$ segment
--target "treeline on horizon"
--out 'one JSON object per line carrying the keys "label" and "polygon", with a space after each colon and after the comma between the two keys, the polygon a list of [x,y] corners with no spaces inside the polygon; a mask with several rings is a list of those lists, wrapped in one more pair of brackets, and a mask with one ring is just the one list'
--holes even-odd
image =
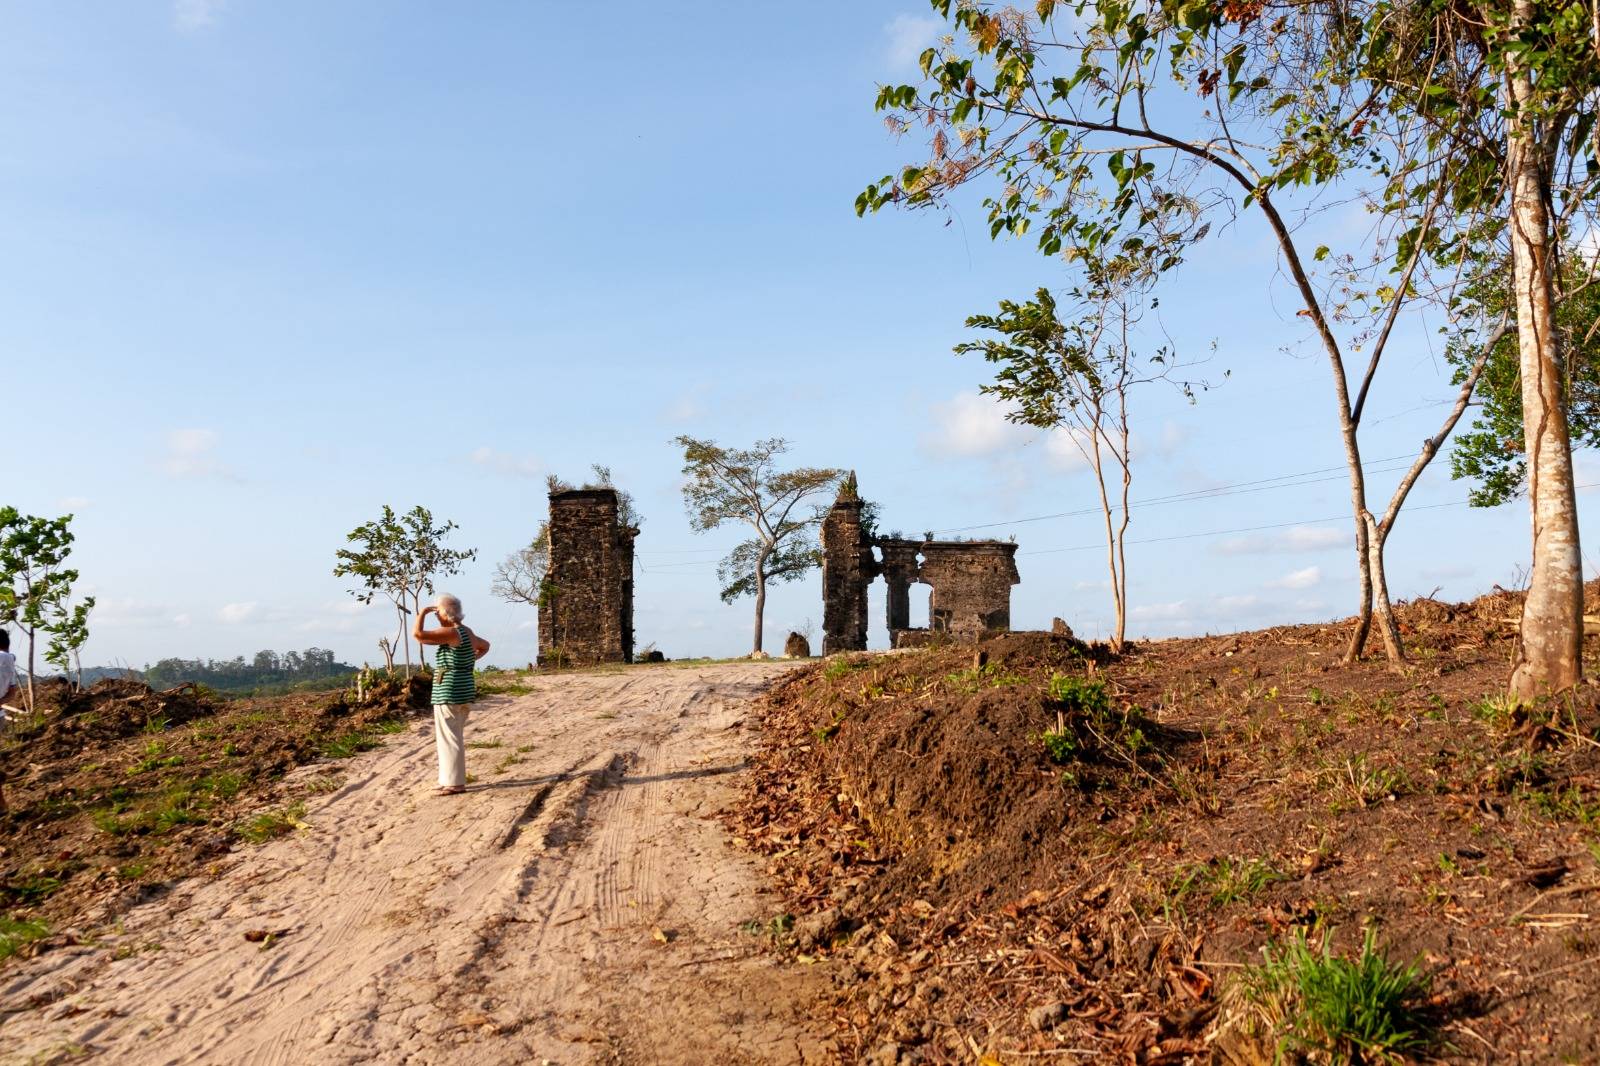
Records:
{"label": "treeline on horizon", "polygon": [[269,649],[257,652],[251,660],[241,656],[226,660],[167,658],[146,666],[141,673],[145,683],[156,689],[169,688],[185,682],[195,682],[223,692],[251,692],[298,687],[316,687],[315,683],[345,679],[359,670],[358,666],[338,661],[331,650],[312,647],[301,651],[277,652]]}

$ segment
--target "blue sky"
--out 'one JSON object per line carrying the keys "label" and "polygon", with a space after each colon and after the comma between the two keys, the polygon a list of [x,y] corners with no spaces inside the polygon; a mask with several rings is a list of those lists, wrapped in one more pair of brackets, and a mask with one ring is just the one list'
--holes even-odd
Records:
{"label": "blue sky", "polygon": [[[748,646],[750,603],[720,604],[713,564],[738,534],[689,532],[671,437],[686,432],[733,444],[783,435],[796,462],[854,468],[889,526],[911,531],[977,526],[1021,541],[1014,624],[1037,627],[1059,614],[1088,636],[1107,632],[1110,614],[1095,516],[1020,521],[1094,506],[1092,480],[1059,444],[1011,426],[978,394],[985,364],[950,354],[966,315],[1071,278],[1023,242],[990,243],[981,209],[855,219],[855,193],[916,152],[891,138],[871,105],[878,82],[905,79],[936,24],[915,0],[700,5],[692,18],[668,4],[267,3],[260,0],[10,5],[0,39],[0,352],[0,387],[9,398],[0,498],[32,513],[74,512],[83,585],[100,600],[85,661],[144,663],[169,655],[221,657],[317,644],[353,661],[374,660],[387,616],[361,610],[330,572],[345,533],[381,509],[422,503],[462,526],[456,544],[480,549],[479,562],[449,584],[505,665],[533,657],[532,612],[488,597],[492,563],[530,538],[542,514],[545,472],[576,478],[604,462],[642,509],[637,636],[672,655],[739,653]],[[1163,325],[1221,386],[1192,406],[1161,390],[1139,397],[1134,499],[1323,470],[1327,480],[1135,510],[1129,548],[1134,634],[1188,634],[1346,615],[1355,603],[1348,528],[1347,497],[1325,360],[1310,346],[1260,219],[1248,214],[1213,237],[1162,294]],[[1529,550],[1525,509],[1469,510],[1439,463],[1412,503],[1390,545],[1392,592],[1464,598],[1514,579]],[[1410,453],[1440,417],[1449,379],[1429,334],[1413,328],[1380,373],[1363,439],[1370,460]],[[770,597],[768,640],[821,617],[816,576]]]}

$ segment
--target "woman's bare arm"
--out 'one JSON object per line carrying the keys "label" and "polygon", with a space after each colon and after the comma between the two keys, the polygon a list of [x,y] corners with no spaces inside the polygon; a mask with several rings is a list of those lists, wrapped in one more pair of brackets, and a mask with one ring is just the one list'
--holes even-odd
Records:
{"label": "woman's bare arm", "polygon": [[438,612],[434,606],[422,608],[416,617],[412,630],[412,638],[424,645],[444,645],[457,643],[459,639],[459,629],[453,626],[434,629],[425,629],[424,625],[427,615]]}
{"label": "woman's bare arm", "polygon": [[473,632],[472,637],[475,659],[481,659],[490,650],[490,643]]}

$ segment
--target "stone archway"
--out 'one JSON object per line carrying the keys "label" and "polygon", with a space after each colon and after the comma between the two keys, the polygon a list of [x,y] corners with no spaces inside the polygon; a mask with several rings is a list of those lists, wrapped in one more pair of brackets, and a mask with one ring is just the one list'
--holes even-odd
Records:
{"label": "stone archway", "polygon": [[[871,537],[862,525],[862,499],[855,493],[853,476],[822,522],[824,617],[823,655],[867,648],[868,586],[880,574],[887,584],[886,619],[892,648],[920,643],[933,634],[946,634],[960,640],[975,640],[985,633],[1010,629],[1010,587],[1021,582],[1014,560],[1019,545],[1010,541],[950,541]],[[925,631],[911,626],[909,589],[915,582],[930,586],[928,627]]]}

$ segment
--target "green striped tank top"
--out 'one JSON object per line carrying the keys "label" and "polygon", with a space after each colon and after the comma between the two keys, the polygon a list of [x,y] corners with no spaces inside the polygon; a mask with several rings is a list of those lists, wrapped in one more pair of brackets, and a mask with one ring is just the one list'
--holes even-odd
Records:
{"label": "green striped tank top", "polygon": [[459,641],[454,645],[437,645],[431,701],[434,705],[472,703],[475,699],[475,651],[469,630],[464,626],[458,626]]}

